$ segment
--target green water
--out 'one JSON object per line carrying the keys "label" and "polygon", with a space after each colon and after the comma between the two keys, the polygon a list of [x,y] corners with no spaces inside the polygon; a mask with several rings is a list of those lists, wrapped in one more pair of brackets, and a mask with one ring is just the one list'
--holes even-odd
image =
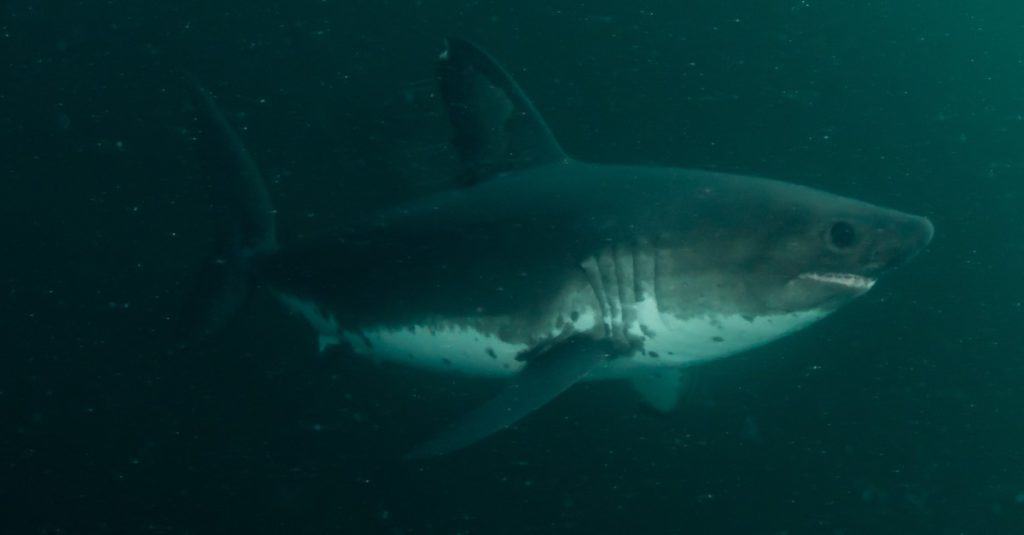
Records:
{"label": "green water", "polygon": [[[877,1],[399,2],[286,1],[62,2],[6,0],[0,11],[0,224],[0,332],[0,530],[4,533],[1024,533],[1024,293],[1021,282],[1024,265],[1024,6],[1013,2]],[[510,431],[465,452],[421,465],[397,460],[411,445],[491,394],[496,386],[375,365],[336,351],[319,358],[308,328],[259,292],[230,330],[201,348],[180,349],[171,329],[190,276],[213,244],[213,216],[193,146],[193,115],[182,72],[201,78],[218,97],[270,181],[284,240],[293,242],[343,229],[356,215],[449,187],[458,166],[434,83],[434,61],[447,34],[473,39],[502,61],[530,95],[569,154],[588,160],[707,168],[780,178],[930,217],[938,232],[929,250],[823,323],[762,349],[705,366],[680,411],[654,415],[623,385],[595,383],[578,386]]]}

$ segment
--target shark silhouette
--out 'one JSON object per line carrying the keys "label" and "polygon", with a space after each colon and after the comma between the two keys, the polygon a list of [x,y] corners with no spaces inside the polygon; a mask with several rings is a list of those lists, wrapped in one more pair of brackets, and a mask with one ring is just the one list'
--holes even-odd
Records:
{"label": "shark silhouette", "polygon": [[488,54],[469,42],[450,38],[439,60],[439,82],[465,172],[454,189],[385,211],[343,235],[294,249],[278,245],[273,207],[257,167],[207,91],[195,88],[201,130],[197,145],[216,188],[222,219],[217,248],[201,272],[183,319],[189,333],[213,333],[227,323],[257,287],[269,288],[285,307],[305,317],[318,334],[321,349],[340,343],[355,354],[450,373],[508,378],[508,384],[497,396],[411,452],[410,458],[441,455],[467,446],[510,425],[581,380],[627,379],[654,408],[667,412],[676,405],[686,367],[752,349],[814,323],[869,290],[883,273],[906,262],[930,242],[934,229],[927,219],[781,181],[687,169],[585,163],[567,156],[519,86]]}

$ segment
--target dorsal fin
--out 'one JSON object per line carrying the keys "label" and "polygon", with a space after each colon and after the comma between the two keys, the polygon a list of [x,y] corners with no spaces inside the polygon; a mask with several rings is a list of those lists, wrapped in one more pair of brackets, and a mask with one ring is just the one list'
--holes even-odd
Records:
{"label": "dorsal fin", "polygon": [[516,83],[494,59],[476,45],[461,39],[448,38],[446,51],[440,55],[439,78],[441,93],[454,130],[452,142],[465,165],[464,184],[471,185],[496,174],[564,160],[566,156],[542,118]]}

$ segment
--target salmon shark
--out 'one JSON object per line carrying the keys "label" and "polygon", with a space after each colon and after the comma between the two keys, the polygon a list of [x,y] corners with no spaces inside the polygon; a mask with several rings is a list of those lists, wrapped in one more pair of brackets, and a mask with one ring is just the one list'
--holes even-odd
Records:
{"label": "salmon shark", "polygon": [[580,381],[618,379],[630,381],[649,405],[666,412],[676,406],[686,367],[750,350],[817,322],[872,288],[879,277],[913,257],[933,239],[930,220],[781,181],[689,169],[585,163],[567,156],[518,84],[486,53],[468,41],[449,39],[438,63],[440,93],[451,120],[454,145],[465,171],[453,189],[387,210],[339,236],[293,248],[279,246],[272,203],[256,165],[208,92],[197,86],[194,96],[200,122],[196,145],[214,182],[221,224],[216,250],[204,267],[182,318],[189,332],[210,334],[224,327],[257,287],[271,291],[285,308],[304,317],[318,334],[320,349],[339,344],[352,354],[446,373],[507,378],[507,386],[493,398],[409,453],[415,459],[460,450],[514,423]]}

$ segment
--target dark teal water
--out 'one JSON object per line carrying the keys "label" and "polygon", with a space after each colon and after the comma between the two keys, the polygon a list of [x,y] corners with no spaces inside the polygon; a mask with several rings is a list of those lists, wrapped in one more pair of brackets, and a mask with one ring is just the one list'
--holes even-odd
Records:
{"label": "dark teal water", "polygon": [[[0,532],[9,533],[1017,533],[1024,531],[1024,296],[1020,277],[1024,266],[1024,8],[1013,2],[894,1],[368,2],[300,1],[58,2],[7,0],[0,9],[0,224],[0,332]],[[353,216],[446,187],[457,166],[432,78],[445,35],[467,36],[490,50],[517,77],[569,152],[585,160],[712,168],[780,178],[927,215],[938,229],[930,250],[829,320],[771,346],[706,366],[683,408],[670,416],[653,415],[621,384],[580,385],[515,428],[471,450],[421,465],[396,460],[417,440],[488,396],[496,386],[377,366],[334,352],[319,359],[307,327],[259,295],[227,333],[200,349],[178,350],[171,330],[188,280],[211,246],[213,220],[192,143],[193,114],[181,73],[191,71],[215,91],[271,182],[285,241],[339,231]]]}

